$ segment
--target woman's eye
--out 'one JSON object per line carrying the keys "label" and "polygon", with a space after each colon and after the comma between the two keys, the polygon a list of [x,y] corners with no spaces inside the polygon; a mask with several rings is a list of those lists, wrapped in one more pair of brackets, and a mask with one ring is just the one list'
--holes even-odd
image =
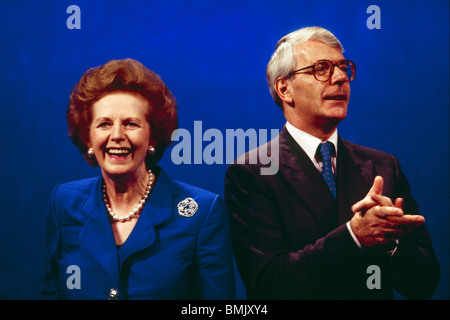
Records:
{"label": "woman's eye", "polygon": [[109,126],[109,123],[107,122],[102,122],[98,124],[99,129],[100,128],[103,128]]}
{"label": "woman's eye", "polygon": [[138,127],[138,124],[134,122],[128,122],[124,124],[127,126],[130,127]]}

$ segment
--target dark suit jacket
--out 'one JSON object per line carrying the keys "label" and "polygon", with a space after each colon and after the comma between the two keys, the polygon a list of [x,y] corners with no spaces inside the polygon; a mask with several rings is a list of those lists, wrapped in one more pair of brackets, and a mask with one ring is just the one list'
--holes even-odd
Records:
{"label": "dark suit jacket", "polygon": [[[409,185],[400,168],[398,161],[393,156],[339,139],[337,166],[337,202],[332,196],[321,175],[306,154],[290,135],[284,127],[277,138],[243,156],[247,160],[239,159],[227,169],[225,185],[225,199],[231,216],[234,253],[241,276],[246,287],[249,299],[392,299],[394,288],[408,298],[427,298],[432,295],[439,281],[439,269],[428,232],[424,226],[419,228],[413,233],[399,239],[399,246],[392,257],[386,252],[391,248],[381,247],[361,250],[352,238],[345,224],[353,215],[351,206],[365,197],[377,174],[384,178],[384,195],[392,199],[404,197],[404,209],[406,213],[418,213],[418,206],[411,196]],[[274,146],[279,148],[279,171],[273,175],[260,175],[261,163],[249,164],[250,154],[274,150]],[[370,265],[380,266],[381,289],[369,289],[366,282],[373,273],[367,270]]]}
{"label": "dark suit jacket", "polygon": [[[204,190],[172,180],[161,170],[154,188],[140,215],[136,225],[125,243],[117,250],[112,230],[102,197],[100,177],[71,182],[59,185],[54,190],[48,223],[46,241],[48,256],[42,292],[46,298],[77,299],[107,299],[110,288],[118,290],[120,299],[234,299],[234,270],[229,229],[229,220],[223,201],[216,195]],[[198,203],[199,209],[192,217],[185,217],[178,214],[177,203],[190,196]],[[69,277],[75,274],[68,267],[73,265],[79,266],[81,284],[80,289],[67,287],[67,281],[74,283]]]}

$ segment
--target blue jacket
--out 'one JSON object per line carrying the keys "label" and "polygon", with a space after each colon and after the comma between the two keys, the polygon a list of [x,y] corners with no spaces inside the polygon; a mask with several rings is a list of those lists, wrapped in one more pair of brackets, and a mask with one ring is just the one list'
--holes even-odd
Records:
{"label": "blue jacket", "polygon": [[[131,234],[120,248],[116,247],[112,230],[102,197],[101,186],[103,178],[99,177],[61,184],[54,189],[46,233],[46,248],[47,252],[46,269],[42,291],[45,298],[62,299],[108,299],[111,289],[116,290],[118,299],[233,299],[235,294],[233,261],[229,233],[229,221],[223,201],[219,196],[198,188],[170,179],[161,169],[156,184]],[[193,198],[198,205],[198,211],[191,217],[186,217],[179,214],[176,204],[189,197]]]}

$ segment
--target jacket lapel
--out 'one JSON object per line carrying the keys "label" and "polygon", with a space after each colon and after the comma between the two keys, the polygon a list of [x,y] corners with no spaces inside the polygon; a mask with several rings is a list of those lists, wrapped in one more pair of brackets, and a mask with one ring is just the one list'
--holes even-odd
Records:
{"label": "jacket lapel", "polygon": [[99,178],[94,189],[89,195],[83,207],[87,217],[79,235],[80,241],[86,250],[90,252],[91,254],[113,279],[119,279],[118,257],[113,233],[101,195],[101,178]]}
{"label": "jacket lapel", "polygon": [[307,205],[310,211],[323,231],[325,233],[346,222],[352,218],[353,214],[351,210],[351,206],[365,197],[373,182],[374,176],[373,162],[370,160],[364,160],[356,155],[352,144],[339,138],[338,142],[337,175],[337,204],[319,172],[306,154],[290,135],[284,127],[279,136],[280,150],[280,170]]}
{"label": "jacket lapel", "polygon": [[108,274],[114,279],[119,279],[119,271],[126,259],[131,255],[152,245],[156,238],[155,226],[167,221],[170,217],[172,210],[172,200],[173,198],[171,180],[161,169],[159,175],[151,194],[145,205],[133,230],[123,245],[117,250],[113,233],[101,195],[101,177],[99,177],[94,189],[89,195],[83,207],[87,217],[79,235],[80,241],[85,249],[91,254]]}
{"label": "jacket lapel", "polygon": [[167,221],[171,216],[173,201],[173,190],[170,178],[166,175],[164,171],[160,170],[158,177],[151,193],[145,205],[133,230],[123,245],[119,248],[119,264],[121,268],[125,261],[125,260],[133,254],[151,246],[154,242],[156,238],[155,226]]}
{"label": "jacket lapel", "polygon": [[373,182],[374,174],[373,162],[370,160],[363,160],[354,153],[354,150],[351,144],[339,138],[338,145],[337,172],[337,183],[338,217],[338,223],[339,225],[350,220],[354,214],[351,210],[351,206],[365,197]]}
{"label": "jacket lapel", "polygon": [[280,134],[279,140],[280,146],[280,171],[288,180],[307,206],[324,233],[331,231],[335,227],[336,221],[336,203],[322,176],[304,151],[295,141],[290,135],[285,127],[284,127]]}

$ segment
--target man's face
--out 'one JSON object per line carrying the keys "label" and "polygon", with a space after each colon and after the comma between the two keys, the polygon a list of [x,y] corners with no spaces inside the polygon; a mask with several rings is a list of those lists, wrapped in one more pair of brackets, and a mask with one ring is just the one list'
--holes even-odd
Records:
{"label": "man's face", "polygon": [[[315,79],[312,68],[304,70],[294,74],[286,81],[291,101],[288,105],[284,107],[287,120],[300,129],[310,133],[319,130],[334,130],[338,123],[346,117],[348,104],[350,95],[350,86],[345,73],[336,66],[332,77],[327,82],[321,82]],[[333,48],[320,41],[308,41],[303,44],[294,46],[294,56],[296,63],[295,70],[312,65],[319,60],[326,59],[335,63],[345,58],[339,49]]]}

